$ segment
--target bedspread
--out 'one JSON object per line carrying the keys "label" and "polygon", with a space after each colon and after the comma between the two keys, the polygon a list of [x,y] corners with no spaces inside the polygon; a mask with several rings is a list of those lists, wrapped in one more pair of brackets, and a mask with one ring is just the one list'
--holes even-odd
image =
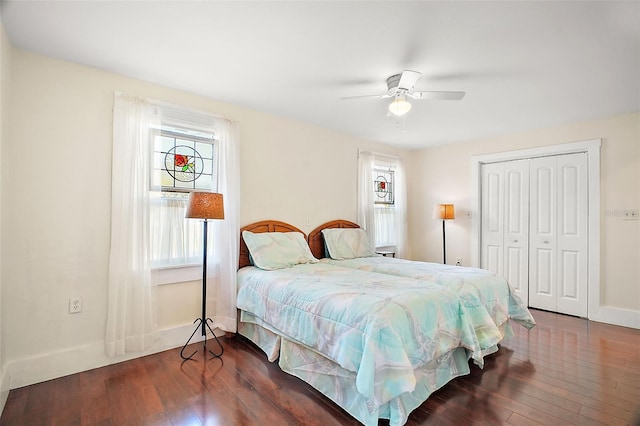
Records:
{"label": "bedspread", "polygon": [[507,319],[511,319],[529,329],[535,325],[535,321],[527,308],[519,297],[513,292],[506,279],[489,271],[476,268],[446,265],[434,263],[414,261],[377,256],[343,260],[322,259],[322,262],[339,266],[411,278],[434,283],[452,290],[462,299],[463,303],[471,317],[472,322],[482,348],[487,349],[496,343],[495,329],[497,326],[501,334],[499,340],[512,334]]}
{"label": "bedspread", "polygon": [[440,285],[394,276],[338,267],[324,263],[299,265],[274,271],[266,271],[253,267],[242,268],[238,273],[238,308],[248,312],[275,332],[312,349],[338,364],[341,368],[355,373],[357,391],[365,397],[368,405],[379,406],[404,393],[413,391],[416,383],[415,369],[449,354],[457,348],[464,347],[476,363],[482,364],[482,352],[465,307],[454,292]]}

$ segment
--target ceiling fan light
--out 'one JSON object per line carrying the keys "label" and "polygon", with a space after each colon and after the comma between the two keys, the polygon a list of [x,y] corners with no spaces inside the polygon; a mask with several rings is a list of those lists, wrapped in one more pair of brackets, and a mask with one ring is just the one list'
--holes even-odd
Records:
{"label": "ceiling fan light", "polygon": [[402,98],[397,98],[389,104],[389,112],[397,116],[402,116],[406,114],[411,110],[412,106],[409,102]]}

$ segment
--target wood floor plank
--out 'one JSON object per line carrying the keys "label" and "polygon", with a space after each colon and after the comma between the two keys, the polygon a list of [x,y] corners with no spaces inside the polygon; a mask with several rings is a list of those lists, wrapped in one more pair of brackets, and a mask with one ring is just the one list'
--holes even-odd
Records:
{"label": "wood floor plank", "polygon": [[523,416],[517,413],[513,413],[507,420],[507,424],[517,426],[538,426],[544,424]]}
{"label": "wood floor plank", "polygon": [[[214,425],[262,426],[269,424],[296,425],[355,425],[359,423],[322,394],[297,378],[282,372],[276,363],[270,363],[258,348],[240,336],[222,340],[225,350],[222,359],[204,359],[200,346],[193,345],[199,352],[196,360],[182,363],[177,349],[17,389],[11,390],[0,419],[2,426],[25,425],[157,426]],[[406,426],[478,424],[483,425],[640,425],[640,330],[595,323],[582,319],[532,309],[538,325],[530,331],[513,323],[514,335],[503,342],[498,352],[486,358],[484,370],[471,364],[471,374],[453,380],[435,393],[411,414]],[[388,425],[388,421],[380,420],[380,426]]]}

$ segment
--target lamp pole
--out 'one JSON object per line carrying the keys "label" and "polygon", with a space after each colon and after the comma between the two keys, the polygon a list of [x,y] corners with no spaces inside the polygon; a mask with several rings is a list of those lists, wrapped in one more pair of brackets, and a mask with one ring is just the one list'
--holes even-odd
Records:
{"label": "lamp pole", "polygon": [[443,243],[443,264],[446,264],[446,244],[445,225],[445,219],[443,219],[442,222]]}

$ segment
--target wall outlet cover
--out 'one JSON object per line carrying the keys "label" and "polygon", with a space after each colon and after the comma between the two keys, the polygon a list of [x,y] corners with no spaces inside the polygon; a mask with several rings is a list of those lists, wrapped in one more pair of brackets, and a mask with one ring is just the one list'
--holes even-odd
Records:
{"label": "wall outlet cover", "polygon": [[78,313],[82,312],[82,298],[78,297],[73,297],[69,299],[69,314]]}

